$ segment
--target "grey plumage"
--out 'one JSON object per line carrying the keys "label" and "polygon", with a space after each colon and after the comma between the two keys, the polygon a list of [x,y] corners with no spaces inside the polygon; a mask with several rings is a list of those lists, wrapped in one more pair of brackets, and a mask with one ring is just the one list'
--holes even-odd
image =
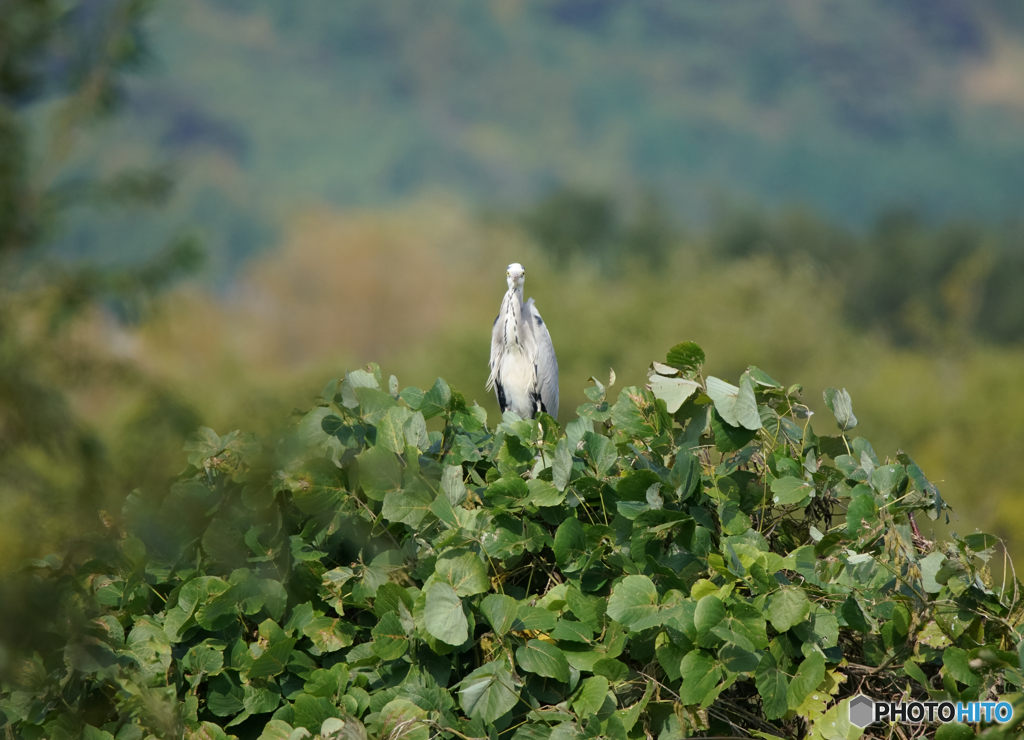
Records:
{"label": "grey plumage", "polygon": [[493,325],[490,360],[490,372],[486,390],[494,388],[502,411],[511,409],[522,418],[531,418],[540,410],[556,418],[558,410],[558,366],[550,334],[537,309],[532,298],[524,303],[522,290],[525,274],[524,268],[516,262],[508,266],[507,277],[508,290],[504,296],[499,313]]}

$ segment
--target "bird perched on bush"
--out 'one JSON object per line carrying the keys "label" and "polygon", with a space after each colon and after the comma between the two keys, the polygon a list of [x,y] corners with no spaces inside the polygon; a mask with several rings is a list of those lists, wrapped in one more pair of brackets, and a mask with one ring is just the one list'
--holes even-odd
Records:
{"label": "bird perched on bush", "polygon": [[534,304],[533,298],[523,303],[523,290],[525,269],[517,262],[507,267],[507,281],[508,289],[503,298],[499,313],[493,325],[490,358],[490,374],[485,389],[494,387],[501,411],[512,410],[523,419],[532,418],[540,410],[557,418],[559,398],[558,366],[550,334]]}

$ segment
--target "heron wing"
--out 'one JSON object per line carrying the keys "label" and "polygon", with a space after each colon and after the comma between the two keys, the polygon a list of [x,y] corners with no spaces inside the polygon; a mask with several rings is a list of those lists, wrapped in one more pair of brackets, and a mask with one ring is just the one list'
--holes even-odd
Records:
{"label": "heron wing", "polygon": [[534,304],[534,299],[530,298],[526,305],[526,314],[530,321],[535,341],[536,352],[535,365],[537,372],[537,383],[540,397],[545,409],[552,417],[557,418],[559,401],[559,378],[557,361],[549,331]]}
{"label": "heron wing", "polygon": [[[504,352],[503,333],[504,318],[508,310],[508,301],[507,296],[502,302],[498,316],[496,318],[492,328],[492,337],[489,364],[490,371],[485,390],[491,390],[499,379],[498,377],[502,356]],[[501,402],[500,393],[499,395],[499,402]]]}

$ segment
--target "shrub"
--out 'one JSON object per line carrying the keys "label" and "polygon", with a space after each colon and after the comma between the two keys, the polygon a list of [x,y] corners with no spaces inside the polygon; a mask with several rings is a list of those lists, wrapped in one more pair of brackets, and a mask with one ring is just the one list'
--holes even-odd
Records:
{"label": "shrub", "polygon": [[[684,342],[651,368],[648,386],[623,388],[613,404],[600,381],[564,430],[548,416],[526,421],[507,413],[496,426],[440,378],[428,391],[400,387],[373,365],[327,384],[318,404],[270,446],[249,435],[201,429],[187,444],[188,466],[167,492],[134,492],[106,536],[76,543],[64,556],[35,561],[7,585],[6,678],[0,696],[8,737],[136,740],[143,737],[227,738],[505,737],[517,740],[713,736],[856,738],[846,705],[857,692],[879,699],[987,700],[1021,688],[1019,583],[1008,575],[995,584],[988,567],[999,541],[980,533],[935,545],[917,534],[913,514],[941,517],[947,508],[936,488],[904,452],[882,461],[867,441],[849,434],[858,424],[846,391],[824,392],[840,433],[816,435],[798,386],[785,387],[752,366],[735,385],[701,374],[705,355],[695,344]],[[971,728],[951,725],[927,733],[956,738]],[[989,727],[992,738],[1012,732],[1013,724]]]}

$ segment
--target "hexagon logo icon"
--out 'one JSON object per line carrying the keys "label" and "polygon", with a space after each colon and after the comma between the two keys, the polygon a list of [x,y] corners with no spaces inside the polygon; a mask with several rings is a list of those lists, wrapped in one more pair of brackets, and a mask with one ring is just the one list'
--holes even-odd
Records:
{"label": "hexagon logo icon", "polygon": [[862,694],[858,694],[849,701],[849,719],[852,724],[859,728],[863,729],[873,722],[874,716],[874,701]]}

